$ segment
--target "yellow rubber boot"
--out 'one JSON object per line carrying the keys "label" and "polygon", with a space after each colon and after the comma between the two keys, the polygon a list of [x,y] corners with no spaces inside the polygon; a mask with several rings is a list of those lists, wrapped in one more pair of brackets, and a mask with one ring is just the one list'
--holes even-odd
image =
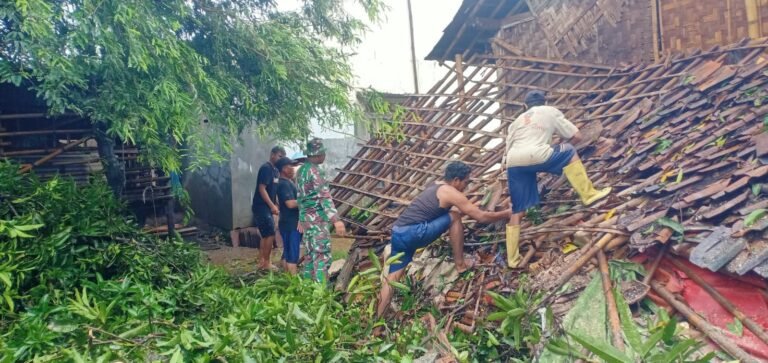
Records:
{"label": "yellow rubber boot", "polygon": [[517,266],[521,259],[519,252],[519,247],[520,225],[506,225],[506,241],[507,259],[508,267],[513,268]]}
{"label": "yellow rubber boot", "polygon": [[598,191],[594,188],[592,183],[587,176],[586,171],[580,159],[564,167],[563,171],[569,182],[579,195],[583,204],[587,206],[607,196],[611,192],[611,188],[609,186]]}

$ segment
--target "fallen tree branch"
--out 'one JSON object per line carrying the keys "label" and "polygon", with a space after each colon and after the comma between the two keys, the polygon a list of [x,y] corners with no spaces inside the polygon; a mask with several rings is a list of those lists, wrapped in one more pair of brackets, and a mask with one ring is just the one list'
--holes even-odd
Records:
{"label": "fallen tree branch", "polygon": [[657,294],[685,317],[688,321],[729,354],[742,362],[759,362],[759,360],[749,354],[739,347],[722,333],[685,304],[677,300],[673,294],[656,281],[651,281],[651,286]]}
{"label": "fallen tree branch", "polygon": [[762,327],[743,313],[732,303],[728,300],[713,287],[687,266],[673,258],[667,259],[678,269],[681,271],[705,290],[715,300],[728,311],[738,319],[756,336],[765,343],[768,344],[768,335]]}

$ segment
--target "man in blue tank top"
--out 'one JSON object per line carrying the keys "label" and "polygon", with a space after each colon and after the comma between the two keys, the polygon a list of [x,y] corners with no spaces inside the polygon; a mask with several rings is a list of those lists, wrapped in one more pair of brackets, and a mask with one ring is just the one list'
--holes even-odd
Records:
{"label": "man in blue tank top", "polygon": [[481,210],[467,199],[463,192],[469,183],[470,167],[458,160],[447,165],[443,179],[429,186],[415,198],[394,224],[392,231],[390,244],[392,256],[402,254],[398,261],[391,265],[379,296],[377,316],[382,316],[391,302],[392,288],[388,282],[400,280],[404,274],[405,268],[412,260],[416,250],[425,247],[441,236],[444,232],[448,231],[456,268],[460,274],[472,266],[464,260],[463,250],[464,244],[464,229],[461,219],[463,213],[481,223],[490,223],[511,218],[511,210],[491,212]]}

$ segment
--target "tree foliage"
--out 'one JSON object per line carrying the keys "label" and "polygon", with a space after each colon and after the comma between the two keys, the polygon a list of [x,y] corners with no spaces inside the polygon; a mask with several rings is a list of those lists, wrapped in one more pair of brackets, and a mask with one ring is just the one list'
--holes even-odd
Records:
{"label": "tree foliage", "polygon": [[[13,0],[0,3],[0,82],[11,82],[17,85],[28,84],[46,101],[53,115],[68,110],[88,117],[103,126],[112,135],[141,146],[147,159],[166,170],[179,170],[182,156],[191,155],[194,167],[220,157],[211,145],[223,145],[223,152],[229,151],[231,142],[245,129],[254,125],[259,132],[283,139],[300,139],[310,134],[310,120],[317,120],[326,126],[335,126],[362,117],[362,113],[349,98],[352,88],[347,52],[364,30],[364,20],[354,17],[344,6],[345,0],[303,0],[296,11],[278,11],[274,0]],[[381,0],[355,0],[369,20],[376,19],[383,7]]]}
{"label": "tree foliage", "polygon": [[30,361],[41,362],[128,362],[159,361],[182,362],[303,362],[322,361],[355,362],[376,360],[395,361],[415,356],[415,346],[425,335],[424,329],[407,329],[397,345],[372,337],[373,322],[367,301],[343,304],[339,295],[322,285],[283,274],[271,274],[256,280],[242,281],[202,262],[200,252],[194,245],[176,240],[161,240],[140,232],[136,224],[125,218],[123,209],[103,181],[98,179],[82,187],[67,179],[58,177],[41,183],[33,174],[19,175],[17,165],[0,162],[0,362]]}

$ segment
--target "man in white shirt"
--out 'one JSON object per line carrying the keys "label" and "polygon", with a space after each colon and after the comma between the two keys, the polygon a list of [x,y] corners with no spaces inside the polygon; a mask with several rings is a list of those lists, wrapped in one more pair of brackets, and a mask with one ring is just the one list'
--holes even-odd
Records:
{"label": "man in white shirt", "polygon": [[[581,140],[582,136],[577,127],[567,120],[561,111],[554,107],[544,105],[547,101],[542,91],[531,91],[526,95],[525,102],[528,110],[521,115],[509,126],[506,141],[506,163],[509,190],[513,212],[506,230],[507,260],[509,267],[515,267],[521,258],[518,251],[521,217],[526,210],[540,203],[536,172],[545,172],[558,175],[564,174],[579,195],[583,205],[589,205],[607,196],[612,191],[610,187],[597,191],[593,186],[573,145]],[[569,143],[551,145],[553,134],[557,134]]]}

